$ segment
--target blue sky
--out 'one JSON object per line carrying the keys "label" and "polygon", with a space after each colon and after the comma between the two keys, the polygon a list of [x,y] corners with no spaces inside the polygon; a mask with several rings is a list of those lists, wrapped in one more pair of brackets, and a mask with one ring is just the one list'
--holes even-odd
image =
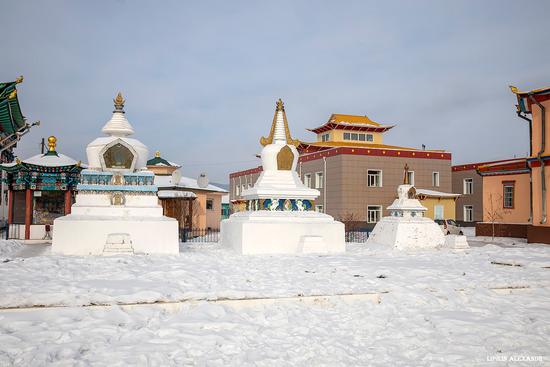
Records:
{"label": "blue sky", "polygon": [[194,177],[206,171],[212,181],[227,182],[230,172],[259,165],[254,155],[260,151],[259,138],[269,130],[277,97],[284,99],[292,135],[304,141],[314,140],[314,135],[304,129],[322,125],[332,113],[363,114],[380,123],[398,125],[384,137],[387,144],[450,150],[455,164],[525,155],[528,149],[528,125],[515,115],[514,98],[507,86],[513,83],[523,90],[550,85],[550,53],[547,24],[550,13],[550,1],[270,1],[50,1],[4,1],[0,17],[4,32],[0,72],[0,80],[11,81],[21,74],[26,77],[18,92],[23,111],[30,121],[41,120],[42,125],[26,135],[15,152],[22,158],[38,153],[40,138],[56,134],[60,152],[85,161],[85,148],[111,116],[113,96],[120,90],[125,96],[127,117],[136,130],[135,137],[147,144],[151,152],[161,150],[163,157],[183,165],[183,175]]}

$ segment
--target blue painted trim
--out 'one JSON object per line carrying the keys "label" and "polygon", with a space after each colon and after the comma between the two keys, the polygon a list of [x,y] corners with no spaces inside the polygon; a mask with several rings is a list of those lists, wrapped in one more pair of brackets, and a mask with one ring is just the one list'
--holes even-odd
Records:
{"label": "blue painted trim", "polygon": [[157,185],[97,185],[81,184],[77,184],[77,191],[115,191],[138,192],[157,192],[158,190]]}

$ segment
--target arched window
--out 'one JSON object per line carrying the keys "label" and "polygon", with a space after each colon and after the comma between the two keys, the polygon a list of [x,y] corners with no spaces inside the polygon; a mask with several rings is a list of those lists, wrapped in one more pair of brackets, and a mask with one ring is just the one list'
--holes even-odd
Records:
{"label": "arched window", "polygon": [[106,150],[103,156],[105,162],[106,168],[115,169],[131,169],[132,163],[134,156],[130,149],[123,145],[119,143],[117,143]]}

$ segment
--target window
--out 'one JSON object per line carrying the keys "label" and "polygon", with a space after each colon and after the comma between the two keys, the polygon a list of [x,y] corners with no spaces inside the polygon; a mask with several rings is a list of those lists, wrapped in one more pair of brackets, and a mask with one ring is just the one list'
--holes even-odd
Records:
{"label": "window", "polygon": [[213,210],[214,204],[213,205],[213,200],[211,199],[207,199],[206,202],[206,209],[209,210]]}
{"label": "window", "polygon": [[432,175],[432,186],[437,187],[441,186],[440,185],[440,176],[439,172],[433,172]]}
{"label": "window", "polygon": [[367,209],[367,219],[368,223],[375,223],[379,221],[381,217],[382,211],[382,207],[380,206],[368,206]]}
{"label": "window", "polygon": [[358,138],[359,136],[359,141],[365,141],[365,134],[359,134]]}
{"label": "window", "polygon": [[444,219],[444,206],[442,205],[434,205],[434,219],[436,220],[440,220]]}
{"label": "window", "polygon": [[369,170],[367,171],[368,175],[368,186],[371,187],[382,187],[382,171],[380,170]]}
{"label": "window", "polygon": [[246,187],[243,183],[243,185],[241,185],[241,194],[243,194],[243,193],[246,189]]}
{"label": "window", "polygon": [[315,188],[318,189],[322,189],[324,185],[324,177],[323,172],[317,172],[315,175]]}
{"label": "window", "polygon": [[323,205],[315,205],[315,211],[318,212],[322,213],[324,212],[323,209]]}
{"label": "window", "polygon": [[473,179],[471,178],[465,178],[463,181],[463,194],[473,194]]}
{"label": "window", "polygon": [[123,145],[119,143],[117,143],[106,150],[103,156],[106,168],[115,169],[127,169],[131,168],[134,156],[130,149]]}
{"label": "window", "polygon": [[351,140],[351,138],[350,133],[344,133],[343,135],[343,139],[346,140]]}
{"label": "window", "polygon": [[351,140],[353,140],[357,141],[358,139],[358,134],[356,133],[352,133],[350,134],[351,136]]}
{"label": "window", "polygon": [[329,137],[330,137],[329,133],[325,133],[327,134],[323,134],[321,137],[321,141],[324,142],[329,141]]}
{"label": "window", "polygon": [[415,178],[414,171],[408,171],[407,174],[408,182],[409,184],[414,186],[415,184]]}
{"label": "window", "polygon": [[373,142],[373,135],[371,134],[366,134],[366,141],[371,142]]}
{"label": "window", "polygon": [[64,205],[65,201],[65,191],[34,191],[33,203],[32,205],[33,211],[32,224],[53,224],[54,219],[65,215]]}
{"label": "window", "polygon": [[513,181],[504,181],[503,184],[503,207],[506,208],[513,209],[514,207],[514,196],[515,182]]}
{"label": "window", "polygon": [[304,177],[304,183],[306,187],[311,187],[311,174],[305,174]]}
{"label": "window", "polygon": [[464,205],[463,208],[463,217],[465,222],[472,222],[473,220],[473,206],[471,205]]}
{"label": "window", "polygon": [[239,196],[240,194],[239,185],[235,185],[235,196]]}

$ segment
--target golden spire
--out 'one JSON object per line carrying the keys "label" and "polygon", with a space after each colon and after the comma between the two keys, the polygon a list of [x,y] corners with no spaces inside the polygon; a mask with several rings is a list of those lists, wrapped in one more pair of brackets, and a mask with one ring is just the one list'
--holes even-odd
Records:
{"label": "golden spire", "polygon": [[156,158],[160,158],[161,156],[161,154],[159,150],[158,150],[155,152],[155,156]]}
{"label": "golden spire", "polygon": [[24,78],[22,75],[20,76],[17,78],[16,78],[15,82],[18,84],[23,82]]}
{"label": "golden spire", "polygon": [[122,111],[123,113],[123,109],[125,102],[125,100],[122,95],[119,91],[117,95],[113,100],[115,108],[115,111]]}
{"label": "golden spire", "polygon": [[285,134],[287,142],[287,144],[296,146],[297,147],[300,143],[300,141],[296,139],[296,140],[291,137],[286,116],[286,113],[284,107],[284,102],[279,98],[276,103],[276,108],[269,136],[267,138],[263,136],[260,140],[260,144],[263,146],[273,143],[274,133],[275,135],[275,130],[277,122],[277,116],[279,112],[282,112],[283,117]]}
{"label": "golden spire", "polygon": [[51,152],[55,152],[56,150],[56,142],[57,140],[55,136],[52,136],[48,137],[48,143],[49,151]]}

